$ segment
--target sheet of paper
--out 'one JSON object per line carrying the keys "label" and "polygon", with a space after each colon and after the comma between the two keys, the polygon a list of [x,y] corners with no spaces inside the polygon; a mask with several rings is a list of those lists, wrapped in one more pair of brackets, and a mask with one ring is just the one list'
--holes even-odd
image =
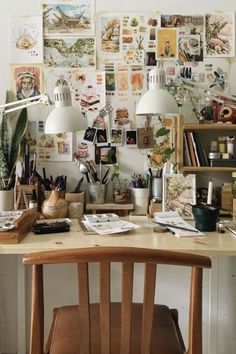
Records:
{"label": "sheet of paper", "polygon": [[154,218],[155,222],[167,227],[174,235],[178,237],[195,236],[200,236],[204,235],[204,234],[188,223],[180,217],[178,213],[173,211],[174,212],[158,212],[154,213]]}
{"label": "sheet of paper", "polygon": [[92,229],[93,230],[97,233],[103,235],[104,235],[127,232],[134,229],[139,228],[140,226],[127,221],[117,220],[119,221],[115,221],[111,222],[112,221],[107,222],[91,223],[87,221],[83,221],[83,223],[88,229]]}

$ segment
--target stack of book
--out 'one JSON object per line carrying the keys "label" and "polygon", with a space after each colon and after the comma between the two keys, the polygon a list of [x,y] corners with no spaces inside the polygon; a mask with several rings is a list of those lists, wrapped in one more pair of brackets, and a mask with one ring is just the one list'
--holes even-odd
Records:
{"label": "stack of book", "polygon": [[187,166],[199,167],[202,166],[209,166],[209,161],[208,161],[206,153],[202,146],[199,135],[197,131],[192,131],[188,130],[184,132],[184,165]]}

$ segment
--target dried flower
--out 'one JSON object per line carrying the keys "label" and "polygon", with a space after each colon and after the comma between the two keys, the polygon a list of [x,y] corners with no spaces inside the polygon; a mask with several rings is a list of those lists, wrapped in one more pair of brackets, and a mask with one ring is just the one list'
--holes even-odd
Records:
{"label": "dried flower", "polygon": [[153,146],[150,150],[147,156],[148,156],[149,162],[149,166],[158,170],[161,170],[166,162],[168,161],[175,150],[174,148],[170,147],[170,129],[169,129],[165,127],[162,127],[156,131],[155,136],[156,140]]}

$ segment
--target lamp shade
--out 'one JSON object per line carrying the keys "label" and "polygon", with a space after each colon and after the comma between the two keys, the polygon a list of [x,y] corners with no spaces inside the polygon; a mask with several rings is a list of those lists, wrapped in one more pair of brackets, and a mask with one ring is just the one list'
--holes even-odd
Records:
{"label": "lamp shade", "polygon": [[155,68],[150,71],[149,76],[149,89],[140,99],[137,105],[136,110],[136,115],[142,115],[169,114],[178,114],[179,112],[178,106],[174,98],[165,88],[165,71],[159,68]]}
{"label": "lamp shade", "polygon": [[77,109],[72,106],[70,90],[69,87],[64,85],[65,86],[56,86],[54,90],[55,107],[50,113],[45,123],[45,134],[55,134],[67,132],[74,132],[84,129],[83,124],[84,118],[82,114],[79,109]]}

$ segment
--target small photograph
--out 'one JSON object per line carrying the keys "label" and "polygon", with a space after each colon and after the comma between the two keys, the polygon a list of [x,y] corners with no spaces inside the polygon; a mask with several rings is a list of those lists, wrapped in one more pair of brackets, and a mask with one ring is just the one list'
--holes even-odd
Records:
{"label": "small photograph", "polygon": [[86,129],[85,132],[83,139],[83,140],[89,144],[93,144],[95,140],[97,131],[98,130],[94,128],[90,128],[90,127]]}
{"label": "small photograph", "polygon": [[147,52],[146,55],[146,65],[149,66],[156,66],[156,53],[154,52]]}
{"label": "small photograph", "polygon": [[97,129],[97,136],[96,134],[97,142],[97,146],[106,146],[108,143],[107,129]]}
{"label": "small photograph", "polygon": [[125,143],[126,147],[130,147],[137,148],[137,129],[133,129],[129,130],[126,130],[125,133]]}
{"label": "small photograph", "polygon": [[96,145],[95,148],[95,164],[100,164],[100,161],[102,165],[112,165],[117,163],[117,154],[116,147],[112,147],[108,145],[105,147],[100,147]]}
{"label": "small photograph", "polygon": [[196,204],[196,174],[189,174],[185,176],[182,174],[173,174],[169,175],[167,173],[164,177],[163,202],[163,211],[177,211],[181,217],[188,219],[193,219],[192,210],[192,205]]}
{"label": "small photograph", "polygon": [[111,137],[111,141],[110,145],[113,146],[122,146],[123,142],[123,129],[111,129],[111,134],[110,132]]}

